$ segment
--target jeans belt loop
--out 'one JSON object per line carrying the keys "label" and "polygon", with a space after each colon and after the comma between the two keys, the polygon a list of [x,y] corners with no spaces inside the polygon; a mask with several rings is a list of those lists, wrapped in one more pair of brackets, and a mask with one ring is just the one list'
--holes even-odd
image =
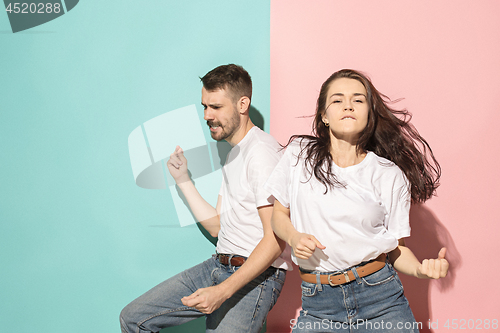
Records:
{"label": "jeans belt loop", "polygon": [[[281,271],[281,269],[279,268],[275,268],[274,276],[277,280],[279,278]],[[271,267],[273,267],[272,265]]]}
{"label": "jeans belt loop", "polygon": [[320,275],[321,277],[320,273],[316,273],[316,284],[318,287],[318,291],[322,291],[322,286],[320,278]]}
{"label": "jeans belt loop", "polygon": [[357,271],[356,267],[352,267],[350,271],[353,273],[354,277],[354,279],[358,282],[356,283],[361,284],[362,282],[361,278],[358,273],[358,269]]}

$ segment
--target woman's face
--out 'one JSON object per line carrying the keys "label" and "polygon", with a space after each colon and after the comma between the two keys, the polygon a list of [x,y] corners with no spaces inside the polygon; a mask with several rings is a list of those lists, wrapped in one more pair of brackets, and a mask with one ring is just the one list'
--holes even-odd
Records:
{"label": "woman's face", "polygon": [[328,90],[326,104],[326,110],[322,118],[323,122],[329,125],[331,135],[338,139],[347,140],[355,143],[366,126],[368,121],[369,106],[367,100],[367,93],[363,84],[358,80],[347,78],[340,78],[331,82]]}

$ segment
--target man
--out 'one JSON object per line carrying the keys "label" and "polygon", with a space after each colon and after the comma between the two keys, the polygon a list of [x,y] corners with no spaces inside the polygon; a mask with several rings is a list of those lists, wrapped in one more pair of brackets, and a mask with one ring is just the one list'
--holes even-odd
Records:
{"label": "man", "polygon": [[163,327],[176,326],[205,314],[207,332],[259,332],[270,310],[277,300],[285,279],[285,270],[290,268],[289,262],[279,257],[285,244],[275,236],[270,223],[274,198],[262,188],[264,184],[280,157],[280,146],[273,137],[256,127],[249,118],[252,89],[251,77],[241,66],[230,64],[215,68],[202,78],[202,104],[204,108],[204,118],[209,126],[212,138],[219,141],[226,140],[232,147],[223,169],[223,180],[216,207],[212,207],[202,198],[188,175],[187,161],[178,145],[167,164],[169,171],[186,198],[195,217],[212,236],[218,236],[217,253],[208,260],[169,279],[144,294],[125,307],[120,316],[122,332],[127,333],[159,332]]}

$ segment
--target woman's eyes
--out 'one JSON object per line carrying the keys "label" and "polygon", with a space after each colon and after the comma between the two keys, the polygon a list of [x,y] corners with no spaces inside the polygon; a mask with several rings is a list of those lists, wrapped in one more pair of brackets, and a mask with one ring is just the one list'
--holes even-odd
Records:
{"label": "woman's eyes", "polygon": [[[364,100],[358,99],[354,100],[355,103],[364,103]],[[331,102],[333,103],[342,103],[342,100],[335,100],[333,101]]]}

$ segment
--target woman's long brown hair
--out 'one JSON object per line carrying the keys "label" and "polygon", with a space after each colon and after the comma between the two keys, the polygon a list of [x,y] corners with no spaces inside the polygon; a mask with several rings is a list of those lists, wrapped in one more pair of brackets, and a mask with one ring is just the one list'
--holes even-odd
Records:
{"label": "woman's long brown hair", "polygon": [[338,180],[332,170],[333,161],[330,151],[331,142],[329,130],[322,121],[322,117],[325,113],[327,96],[330,83],[339,78],[348,78],[357,80],[363,84],[367,92],[367,100],[369,108],[368,122],[365,128],[361,133],[357,143],[357,151],[370,151],[395,163],[403,172],[410,183],[410,194],[413,202],[424,202],[433,196],[439,184],[441,169],[429,145],[410,122],[411,114],[406,110],[395,110],[388,106],[389,98],[377,91],[367,76],[355,70],[343,69],[332,74],[322,85],[318,99],[314,121],[312,135],[295,135],[291,137],[289,143],[296,139],[300,139],[302,148],[299,156],[305,159],[306,167],[309,173],[317,178],[326,188],[325,194],[329,189],[345,185]]}

